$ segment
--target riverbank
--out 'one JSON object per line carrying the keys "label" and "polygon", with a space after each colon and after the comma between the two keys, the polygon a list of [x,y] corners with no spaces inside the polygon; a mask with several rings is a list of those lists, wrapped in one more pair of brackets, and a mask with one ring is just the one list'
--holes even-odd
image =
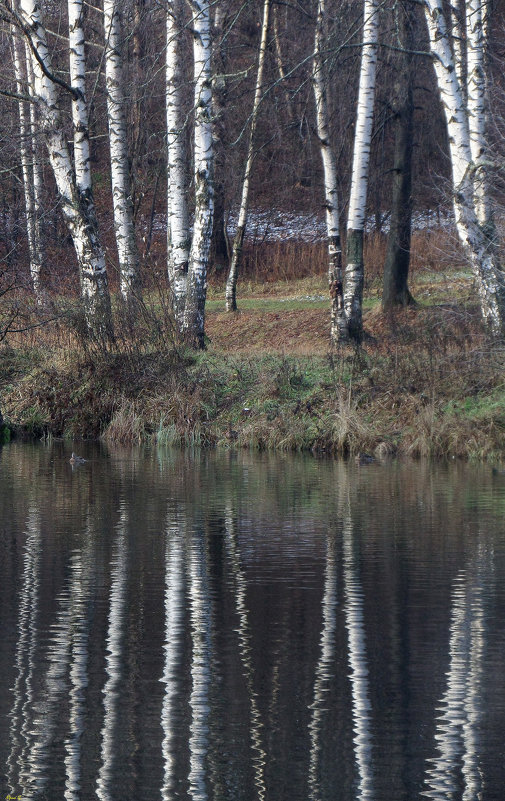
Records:
{"label": "riverbank", "polygon": [[419,305],[385,318],[373,293],[367,298],[365,314],[366,340],[361,348],[328,349],[329,312],[323,278],[270,285],[249,286],[238,315],[223,313],[219,290],[210,291],[207,316],[208,349],[198,355],[149,338],[145,330],[138,343],[124,339],[112,353],[87,353],[64,326],[49,326],[22,336],[8,338],[0,353],[0,388],[4,420],[14,435],[38,437],[99,438],[124,444],[150,442],[162,445],[244,447],[259,449],[303,450],[341,455],[372,454],[470,458],[499,462],[505,458],[505,394],[503,385],[505,354],[503,348],[491,347],[482,336],[477,312],[465,301],[469,279],[452,275],[452,302],[441,280],[416,285]]}

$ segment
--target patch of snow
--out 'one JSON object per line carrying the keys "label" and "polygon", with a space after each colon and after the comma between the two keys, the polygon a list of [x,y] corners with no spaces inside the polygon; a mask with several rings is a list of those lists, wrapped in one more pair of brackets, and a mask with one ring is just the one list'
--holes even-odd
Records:
{"label": "patch of snow", "polygon": [[[256,208],[249,211],[245,240],[256,245],[265,242],[278,242],[297,241],[307,243],[324,241],[326,237],[326,224],[323,214],[282,211],[275,209],[260,209]],[[452,224],[452,217],[444,210],[436,209],[413,213],[412,224],[413,230],[426,230],[438,228],[446,228]],[[165,214],[159,213],[154,216],[153,227],[153,233],[165,235],[167,222]],[[231,240],[236,232],[238,212],[233,212],[229,215],[227,228],[228,234]],[[369,234],[375,230],[375,217],[371,216],[366,220],[366,230]],[[381,232],[387,234],[389,230],[389,222],[387,218],[382,221]],[[143,229],[147,231],[148,223],[147,219],[143,218],[142,223]]]}

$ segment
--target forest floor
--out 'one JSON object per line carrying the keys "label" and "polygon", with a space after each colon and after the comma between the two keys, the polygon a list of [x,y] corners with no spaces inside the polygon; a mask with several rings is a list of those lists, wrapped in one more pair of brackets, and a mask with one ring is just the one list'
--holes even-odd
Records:
{"label": "forest floor", "polygon": [[468,272],[456,266],[446,272],[425,269],[412,273],[411,286],[417,305],[387,316],[380,309],[380,284],[372,279],[366,289],[364,321],[366,336],[362,347],[329,348],[329,305],[325,276],[239,284],[238,312],[230,315],[223,310],[223,283],[214,278],[209,288],[206,318],[207,350],[196,354],[152,338],[148,327],[136,342],[125,336],[114,350],[105,353],[89,352],[66,325],[58,324],[7,337],[0,350],[0,400],[5,422],[14,434],[42,437],[99,438],[124,445],[147,442],[163,445],[244,447],[301,450],[352,456],[365,453],[380,458],[396,455],[473,458],[499,463],[505,460],[505,349],[488,342],[483,334]]}

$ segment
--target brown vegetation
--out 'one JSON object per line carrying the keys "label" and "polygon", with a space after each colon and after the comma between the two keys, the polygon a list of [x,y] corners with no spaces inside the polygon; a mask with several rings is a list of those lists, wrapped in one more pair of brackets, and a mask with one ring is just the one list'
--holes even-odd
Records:
{"label": "brown vegetation", "polygon": [[[471,281],[456,251],[450,257],[448,233],[417,234],[412,287],[417,306],[385,316],[380,308],[380,273],[369,275],[366,297],[365,326],[367,336],[361,348],[328,349],[329,307],[324,271],[310,278],[297,276],[296,260],[305,266],[320,246],[288,243],[282,268],[273,261],[281,247],[264,245],[263,256],[270,280],[254,281],[254,272],[243,278],[238,314],[225,314],[222,279],[217,273],[210,288],[207,314],[208,350],[198,356],[175,345],[163,293],[150,288],[142,315],[133,333],[123,320],[116,346],[99,353],[79,337],[69,299],[52,298],[63,319],[7,337],[0,355],[0,391],[4,416],[12,430],[33,436],[103,437],[116,442],[289,449],[341,454],[376,453],[379,459],[396,454],[415,456],[452,456],[500,461],[505,453],[505,394],[503,390],[504,350],[489,343],[483,335],[477,309],[471,305]],[[380,256],[381,241],[376,235],[367,246]],[[439,266],[444,242],[446,270]],[[296,277],[283,281],[285,271]]]}

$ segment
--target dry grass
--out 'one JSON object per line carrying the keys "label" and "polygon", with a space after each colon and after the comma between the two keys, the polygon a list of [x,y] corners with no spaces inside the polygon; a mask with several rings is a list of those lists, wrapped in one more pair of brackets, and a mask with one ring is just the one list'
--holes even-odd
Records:
{"label": "dry grass", "polygon": [[[505,451],[504,352],[486,343],[476,309],[472,306],[465,266],[455,251],[443,268],[436,269],[442,248],[449,254],[450,235],[420,232],[416,238],[411,287],[420,305],[385,316],[374,296],[379,293],[379,275],[370,277],[364,321],[367,334],[363,348],[328,349],[329,303],[317,299],[327,294],[323,248],[305,251],[306,246],[280,245],[271,252],[284,255],[267,282],[244,279],[241,286],[249,301],[233,316],[220,310],[221,285],[214,279],[207,318],[208,350],[196,356],[174,346],[165,296],[153,290],[145,294],[149,302],[135,332],[120,324],[117,346],[103,353],[80,341],[68,300],[62,308],[62,317],[50,324],[10,336],[0,355],[0,384],[3,414],[11,424],[34,436],[101,437],[125,445],[148,441],[162,445],[204,445],[322,451],[349,455],[360,452],[422,456],[453,456],[498,460]],[[300,274],[296,259],[306,262],[308,253],[319,260],[318,274],[289,279],[285,276]],[[382,260],[384,243],[378,236],[367,241],[369,263]],[[259,276],[268,268],[257,265]]]}

